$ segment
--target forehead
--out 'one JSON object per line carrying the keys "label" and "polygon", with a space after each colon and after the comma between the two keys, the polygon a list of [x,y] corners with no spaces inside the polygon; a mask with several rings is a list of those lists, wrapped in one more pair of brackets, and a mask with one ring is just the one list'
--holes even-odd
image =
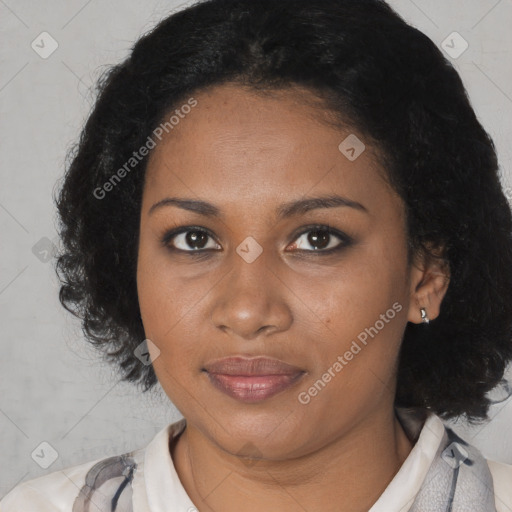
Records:
{"label": "forehead", "polygon": [[[332,118],[316,97],[304,90],[287,90],[261,94],[233,85],[223,85],[193,95],[198,104],[188,113],[181,115],[179,122],[153,149],[147,166],[145,195],[157,201],[164,194],[209,197],[214,197],[220,202],[236,204],[243,199],[258,203],[268,203],[272,197],[295,197],[317,192],[339,191],[356,200],[392,193],[382,178],[383,170],[372,147],[364,142],[364,138],[349,127],[342,129],[328,122]],[[356,159],[349,159],[339,146],[348,138],[349,142],[361,141]]]}

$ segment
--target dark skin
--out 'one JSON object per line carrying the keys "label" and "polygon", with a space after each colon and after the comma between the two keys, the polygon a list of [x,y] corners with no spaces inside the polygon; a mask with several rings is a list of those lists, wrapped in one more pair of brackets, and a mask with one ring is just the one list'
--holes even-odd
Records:
{"label": "dark skin", "polygon": [[[169,449],[182,484],[200,512],[281,510],[303,512],[368,511],[399,469],[412,447],[393,411],[398,353],[407,322],[421,323],[420,307],[425,307],[431,320],[437,317],[449,282],[445,269],[419,259],[408,265],[404,204],[385,181],[378,159],[370,146],[354,161],[349,161],[337,147],[353,130],[342,131],[323,121],[324,112],[301,100],[303,92],[292,89],[264,98],[231,83],[194,95],[199,104],[153,150],[148,165],[142,203],[137,278],[140,308],[146,335],[161,351],[152,363],[162,388],[187,420],[186,430]],[[306,371],[297,383],[265,401],[247,404],[214,389],[202,368],[211,359],[234,355],[275,357]],[[357,335],[374,324],[395,302],[402,306],[391,321],[307,404],[299,403],[298,394],[309,389],[348,348]],[[316,209],[279,220],[275,209],[284,203],[333,194],[358,202],[363,208],[344,206]],[[223,218],[210,217],[169,204],[149,212],[153,204],[170,197],[211,202],[222,212]],[[167,231],[179,225],[209,231],[201,246],[190,246],[184,233],[176,236],[165,246],[160,242]],[[312,225],[330,227],[353,238],[349,244],[331,233],[320,248],[312,243],[307,230]],[[248,236],[256,240],[263,252],[250,264],[235,251]],[[323,255],[322,251],[341,245],[341,250]],[[193,258],[191,251],[203,252],[203,256]]]}

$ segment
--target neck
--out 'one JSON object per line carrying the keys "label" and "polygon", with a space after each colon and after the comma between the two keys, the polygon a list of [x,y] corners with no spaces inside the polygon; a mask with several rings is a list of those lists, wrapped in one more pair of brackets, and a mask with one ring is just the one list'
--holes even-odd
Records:
{"label": "neck", "polygon": [[411,444],[392,409],[365,418],[347,432],[319,450],[292,459],[276,460],[261,459],[249,461],[227,452],[211,441],[192,425],[188,425],[180,437],[170,446],[174,464],[182,485],[200,512],[232,512],[242,510],[249,512],[265,510],[277,510],[318,512],[367,511],[375,502],[395,475],[412,448]]}

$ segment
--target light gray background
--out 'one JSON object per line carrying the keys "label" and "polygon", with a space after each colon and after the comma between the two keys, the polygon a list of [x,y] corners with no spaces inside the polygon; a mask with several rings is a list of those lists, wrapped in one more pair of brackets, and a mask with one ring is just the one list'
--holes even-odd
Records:
{"label": "light gray background", "polygon": [[[0,497],[18,483],[69,466],[143,446],[168,423],[181,417],[161,390],[143,395],[130,385],[117,383],[117,376],[107,369],[83,340],[78,322],[59,305],[58,286],[50,263],[44,263],[44,249],[52,241],[57,244],[52,190],[63,172],[65,154],[78,135],[94,99],[90,89],[102,69],[125,58],[135,40],[166,15],[188,4],[151,0],[71,0],[26,1],[0,0],[1,37],[0,116],[1,165],[0,170],[0,309],[1,313],[0,404]],[[461,74],[478,116],[495,141],[501,163],[504,183],[511,199],[512,125],[512,0],[392,0],[390,5],[439,45],[455,30],[470,44],[466,52],[452,61]],[[457,423],[454,429],[490,458],[512,463],[512,408],[510,400],[492,407],[490,424],[469,428]],[[55,462],[45,471],[32,459],[31,453],[45,440],[59,453]],[[51,56],[43,60],[30,45],[44,30],[51,34],[59,46]]]}

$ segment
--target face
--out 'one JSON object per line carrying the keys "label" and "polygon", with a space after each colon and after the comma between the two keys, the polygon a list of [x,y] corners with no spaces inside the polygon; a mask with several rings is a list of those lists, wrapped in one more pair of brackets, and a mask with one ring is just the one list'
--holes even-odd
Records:
{"label": "face", "polygon": [[[156,374],[167,395],[194,428],[229,453],[254,452],[273,459],[295,457],[321,448],[360,423],[392,409],[397,357],[414,290],[421,276],[408,266],[403,202],[382,179],[382,169],[368,144],[360,155],[338,148],[352,132],[364,143],[364,137],[350,130],[343,132],[321,121],[322,113],[291,89],[265,98],[233,85],[225,85],[194,95],[197,105],[154,147],[148,164],[141,213],[137,279],[141,315]],[[263,355],[291,366],[235,366],[237,362],[218,367],[211,363],[227,357],[255,358]],[[313,198],[331,197],[330,202],[307,202]]]}

